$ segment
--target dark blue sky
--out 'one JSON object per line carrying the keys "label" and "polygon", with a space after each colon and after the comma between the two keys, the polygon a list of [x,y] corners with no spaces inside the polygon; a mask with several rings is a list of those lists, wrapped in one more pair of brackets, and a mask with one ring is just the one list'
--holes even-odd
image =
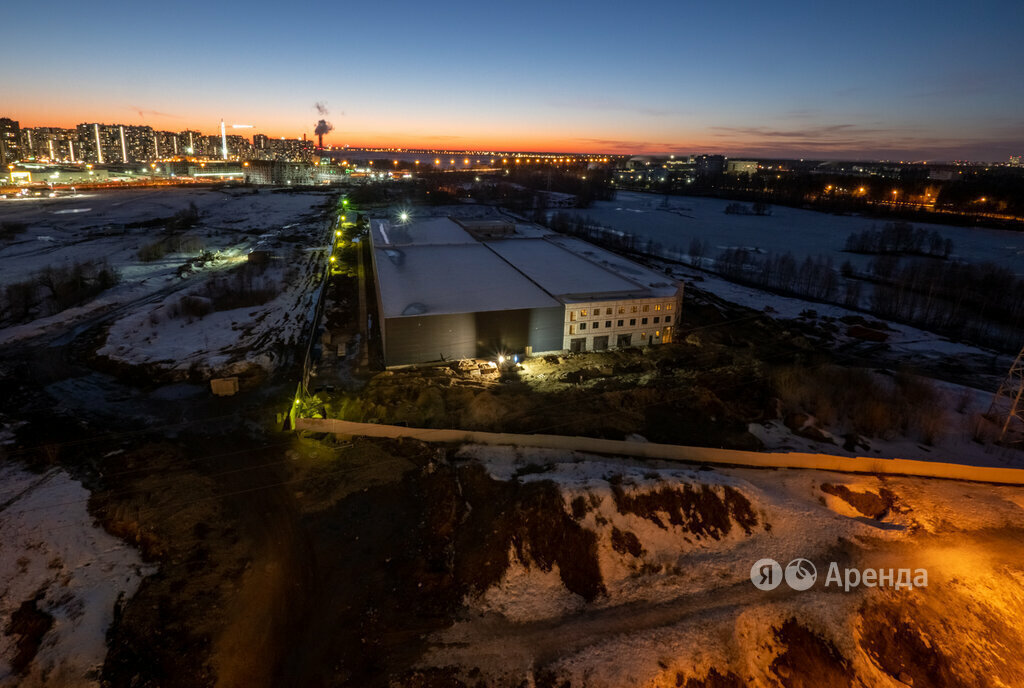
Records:
{"label": "dark blue sky", "polygon": [[146,123],[158,128],[214,130],[222,117],[278,137],[311,134],[318,116],[312,104],[325,100],[336,131],[327,138],[332,144],[545,149],[571,151],[721,151],[733,154],[914,159],[1005,159],[1024,150],[1024,2],[1007,0],[980,2],[704,2],[332,3],[319,6],[278,3],[86,3],[58,0],[42,6],[19,3],[5,10],[5,24],[16,29],[6,51],[18,68],[4,72],[0,111],[29,125],[73,125],[81,121]]}

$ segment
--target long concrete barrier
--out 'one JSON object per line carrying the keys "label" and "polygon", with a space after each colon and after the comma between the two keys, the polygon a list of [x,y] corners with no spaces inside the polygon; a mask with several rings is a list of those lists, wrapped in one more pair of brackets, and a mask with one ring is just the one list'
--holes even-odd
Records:
{"label": "long concrete barrier", "polygon": [[972,466],[963,464],[871,457],[846,457],[823,454],[758,452],[556,435],[497,433],[463,430],[425,429],[328,419],[297,418],[295,430],[354,436],[390,438],[407,438],[434,443],[469,443],[531,447],[696,463],[767,468],[798,468],[860,473],[914,476],[1007,484],[1024,485],[1024,469]]}

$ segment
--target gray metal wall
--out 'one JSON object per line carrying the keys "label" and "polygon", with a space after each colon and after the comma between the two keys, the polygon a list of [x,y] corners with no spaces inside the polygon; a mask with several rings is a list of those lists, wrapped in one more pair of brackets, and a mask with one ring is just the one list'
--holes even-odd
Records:
{"label": "gray metal wall", "polygon": [[521,352],[527,346],[532,346],[534,351],[561,350],[564,315],[564,309],[560,307],[467,313],[463,314],[412,316],[385,319],[384,341],[386,365],[390,366],[458,358],[481,357],[493,358],[499,353]]}

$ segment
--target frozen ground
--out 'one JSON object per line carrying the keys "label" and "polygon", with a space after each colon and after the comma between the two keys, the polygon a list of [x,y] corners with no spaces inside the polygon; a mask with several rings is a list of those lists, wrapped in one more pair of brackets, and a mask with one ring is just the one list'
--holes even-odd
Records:
{"label": "frozen ground", "polygon": [[[466,446],[460,456],[480,459],[494,478],[521,482],[552,481],[562,494],[564,512],[593,537],[603,592],[589,602],[568,589],[576,584],[549,562],[529,554],[513,558],[501,582],[467,599],[464,618],[432,636],[422,667],[459,667],[464,678],[480,671],[488,686],[555,685],[620,688],[704,685],[713,671],[737,680],[706,685],[1011,686],[1024,679],[1024,666],[1002,632],[986,637],[981,629],[1000,628],[1014,638],[1020,637],[1018,615],[1024,602],[1024,560],[1014,543],[1024,514],[1024,492],[1019,488],[919,479],[855,476],[816,471],[712,470],[543,450]],[[927,569],[928,585],[912,591],[859,587],[846,591],[824,585],[830,562],[841,567]],[[801,556],[817,566],[817,584],[803,593],[784,585],[767,593],[750,584],[751,565],[766,556],[785,564]],[[879,637],[891,626],[877,619],[895,612],[890,643]],[[980,666],[985,666],[984,682],[974,681]],[[942,680],[934,680],[936,666],[942,666]]]}
{"label": "frozen ground", "polygon": [[[294,343],[309,310],[314,287],[323,268],[323,254],[315,250],[326,242],[326,226],[321,207],[330,197],[322,193],[273,193],[269,191],[184,189],[168,188],[151,190],[117,190],[30,201],[0,201],[0,222],[25,222],[29,230],[0,245],[0,286],[27,279],[44,268],[89,260],[106,260],[121,273],[121,283],[79,306],[0,329],[0,345],[46,336],[62,344],[90,325],[114,321],[103,354],[129,364],[152,363],[162,367],[181,368],[197,363],[213,370],[249,352],[260,366],[272,368],[277,356],[272,345]],[[256,307],[215,312],[200,318],[166,318],[168,308],[186,295],[202,292],[205,280],[233,274],[246,262],[248,252],[256,247],[274,254],[262,283],[280,292],[271,301]],[[199,224],[183,233],[196,248],[187,253],[170,253],[149,263],[139,260],[139,249],[161,237],[161,227],[128,226],[169,217],[195,203],[199,213]],[[213,259],[182,268],[202,250]]]}
{"label": "frozen ground", "polygon": [[[731,201],[696,197],[669,197],[669,208],[661,208],[664,196],[620,191],[615,200],[595,202],[591,208],[562,211],[593,219],[600,224],[661,243],[668,250],[686,253],[692,239],[700,239],[709,245],[706,258],[714,258],[725,249],[739,247],[757,250],[762,253],[792,253],[797,257],[824,255],[831,257],[837,267],[846,260],[863,269],[873,257],[842,252],[849,233],[883,227],[886,221],[870,218],[835,215],[774,205],[770,216],[727,215],[723,211]],[[936,232],[955,243],[952,258],[972,262],[988,261],[1008,268],[1024,276],[1024,232],[924,224],[915,222],[913,226]]]}
{"label": "frozen ground", "polygon": [[[106,632],[113,619],[116,602],[131,597],[152,568],[143,565],[136,551],[96,526],[87,511],[88,492],[59,468],[37,475],[9,463],[0,467],[0,625],[0,686],[99,686],[99,672],[106,654]],[[21,673],[15,673],[11,666],[24,636],[11,632],[12,615],[33,599],[35,608],[53,620],[39,639],[38,651]]]}

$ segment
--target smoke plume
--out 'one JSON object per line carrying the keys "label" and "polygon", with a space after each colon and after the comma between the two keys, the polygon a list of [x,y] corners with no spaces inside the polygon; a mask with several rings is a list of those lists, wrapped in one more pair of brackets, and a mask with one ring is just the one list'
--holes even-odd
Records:
{"label": "smoke plume", "polygon": [[321,119],[317,124],[315,129],[314,134],[320,136],[324,135],[328,133],[334,129],[333,125],[325,120]]}
{"label": "smoke plume", "polygon": [[325,116],[329,114],[329,111],[327,107],[327,103],[324,101],[319,101],[314,104],[314,107],[321,116]]}

